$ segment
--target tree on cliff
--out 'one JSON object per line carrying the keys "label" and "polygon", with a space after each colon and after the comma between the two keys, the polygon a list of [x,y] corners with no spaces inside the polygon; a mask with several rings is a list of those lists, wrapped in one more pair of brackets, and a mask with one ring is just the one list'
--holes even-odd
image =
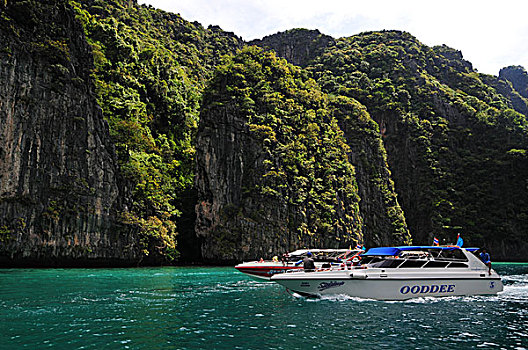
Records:
{"label": "tree on cliff", "polygon": [[219,66],[204,95],[198,138],[197,172],[199,199],[197,231],[204,239],[204,257],[212,259],[238,259],[241,251],[248,258],[272,252],[284,251],[301,246],[323,246],[328,247],[347,246],[363,241],[363,228],[354,169],[348,158],[349,148],[335,118],[331,115],[327,98],[303,70],[287,63],[273,54],[254,47],[247,47],[233,57],[226,57],[223,65]]}
{"label": "tree on cliff", "polygon": [[[525,184],[528,177],[526,158],[511,150],[523,150],[528,148],[528,117],[513,110],[514,103],[507,99],[514,94],[507,95],[486,83],[487,77],[474,72],[471,64],[463,59],[461,53],[446,46],[427,47],[408,33],[393,31],[363,33],[347,38],[340,39],[308,67],[325,92],[348,96],[361,102],[381,129],[398,196],[414,239],[418,243],[429,243],[433,233],[449,243],[456,232],[461,232],[474,243],[511,249],[519,240],[525,242],[528,230],[527,211],[528,189]],[[521,97],[517,96],[518,106],[523,102]],[[514,256],[519,252],[510,251]]]}
{"label": "tree on cliff", "polygon": [[200,24],[131,0],[0,0],[0,57],[2,80],[0,139],[0,239],[3,257],[50,257],[131,260],[145,258],[151,263],[173,261],[181,252],[218,260],[248,258],[302,246],[343,246],[360,241],[373,245],[410,243],[429,243],[433,234],[448,241],[459,231],[473,244],[500,247],[493,255],[519,257],[518,242],[528,242],[528,109],[526,69],[518,66],[505,67],[497,77],[477,73],[460,52],[446,46],[427,47],[408,33],[397,31],[368,32],[337,40],[316,31],[297,29],[272,35],[255,42],[304,67],[292,66],[271,53],[250,47],[236,53],[244,44],[241,39],[216,27],[203,28]]}
{"label": "tree on cliff", "polygon": [[207,30],[198,24],[185,21],[178,15],[139,5],[134,1],[95,1],[70,1],[84,27],[88,41],[92,45],[95,64],[94,77],[98,101],[109,124],[111,134],[115,144],[121,169],[132,189],[132,205],[121,214],[124,222],[137,225],[141,232],[145,255],[154,261],[175,259],[179,253],[175,246],[179,229],[192,230],[195,195],[193,189],[195,151],[193,141],[197,126],[201,91],[212,70],[211,66],[225,53],[232,52],[240,45],[238,37],[213,28]]}

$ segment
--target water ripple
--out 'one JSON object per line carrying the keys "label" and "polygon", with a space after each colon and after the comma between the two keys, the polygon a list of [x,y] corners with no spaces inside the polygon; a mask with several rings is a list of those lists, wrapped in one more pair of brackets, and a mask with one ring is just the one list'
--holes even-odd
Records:
{"label": "water ripple", "polygon": [[397,302],[368,300],[339,295],[308,299],[292,296],[275,283],[254,281],[230,268],[79,269],[5,270],[0,273],[0,320],[4,342],[2,346],[8,349],[53,347],[70,348],[196,349],[200,348],[231,349],[263,348],[268,349],[391,348],[436,349],[495,348],[508,349],[527,349],[528,340],[528,264],[499,264],[495,267],[503,277],[504,291],[495,296],[420,298]]}

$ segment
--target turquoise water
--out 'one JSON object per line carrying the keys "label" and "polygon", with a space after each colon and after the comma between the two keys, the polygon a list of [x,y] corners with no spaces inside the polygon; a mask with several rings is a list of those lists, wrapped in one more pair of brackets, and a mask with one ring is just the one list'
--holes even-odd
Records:
{"label": "turquoise water", "polygon": [[253,281],[232,268],[184,267],[113,269],[0,269],[0,349],[127,349],[353,349],[389,348],[394,349],[466,349],[479,348],[528,349],[528,264],[495,264],[494,268],[503,276],[505,291],[497,296],[460,297],[421,299],[402,302],[386,302],[356,299],[340,296],[316,300],[299,299],[289,295],[280,285]]}

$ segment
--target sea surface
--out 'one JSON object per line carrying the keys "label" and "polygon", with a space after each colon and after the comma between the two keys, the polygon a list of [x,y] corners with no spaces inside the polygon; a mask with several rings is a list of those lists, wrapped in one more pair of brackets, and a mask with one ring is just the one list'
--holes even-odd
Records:
{"label": "sea surface", "polygon": [[338,296],[314,300],[294,297],[275,283],[254,281],[232,268],[190,267],[139,268],[131,269],[0,269],[0,349],[281,349],[528,349],[528,264],[495,263],[494,268],[502,277],[506,289],[497,296],[424,298],[401,302],[385,302]]}

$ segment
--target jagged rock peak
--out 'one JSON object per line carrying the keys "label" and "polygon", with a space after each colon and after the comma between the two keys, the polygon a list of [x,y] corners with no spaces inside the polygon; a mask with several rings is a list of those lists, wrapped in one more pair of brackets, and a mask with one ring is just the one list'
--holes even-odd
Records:
{"label": "jagged rock peak", "polygon": [[519,93],[522,97],[528,98],[528,74],[524,67],[520,66],[507,66],[509,67],[502,68],[499,73],[499,77],[507,80],[511,82],[513,86]]}
{"label": "jagged rock peak", "polygon": [[445,45],[434,46],[433,49],[436,54],[443,57],[447,61],[448,65],[452,67],[457,69],[458,71],[473,72],[474,70],[472,63],[464,59],[461,51],[452,48],[444,44]]}
{"label": "jagged rock peak", "polygon": [[249,42],[250,45],[255,45],[271,49],[277,52],[278,55],[286,59],[291,63],[305,68],[311,61],[322,53],[327,47],[335,44],[335,40],[330,36],[323,34],[318,30],[313,30],[297,28],[267,36],[261,39],[254,40]]}

